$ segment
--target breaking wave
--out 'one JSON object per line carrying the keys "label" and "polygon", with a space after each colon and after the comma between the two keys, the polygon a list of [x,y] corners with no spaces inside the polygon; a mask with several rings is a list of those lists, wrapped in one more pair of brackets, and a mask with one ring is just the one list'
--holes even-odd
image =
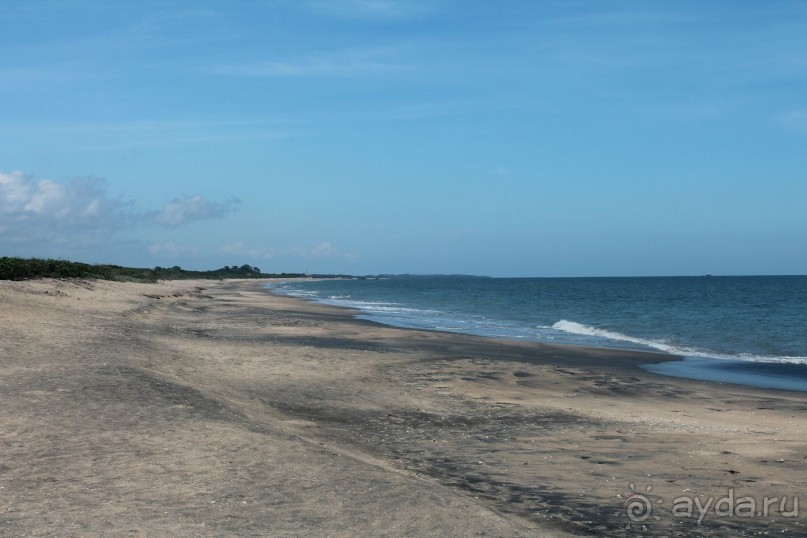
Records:
{"label": "breaking wave", "polygon": [[677,345],[661,340],[657,340],[635,337],[614,331],[563,319],[555,323],[550,327],[538,327],[555,329],[567,333],[605,339],[620,342],[626,342],[676,355],[720,359],[744,360],[758,362],[807,364],[807,357],[791,356],[769,356],[749,354],[729,355],[696,348]]}

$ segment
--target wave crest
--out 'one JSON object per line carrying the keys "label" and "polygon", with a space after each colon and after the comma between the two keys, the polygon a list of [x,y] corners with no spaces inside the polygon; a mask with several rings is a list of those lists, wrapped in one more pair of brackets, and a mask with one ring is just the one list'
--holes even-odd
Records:
{"label": "wave crest", "polygon": [[550,328],[573,334],[602,338],[615,341],[627,342],[647,347],[675,355],[718,359],[741,360],[761,362],[807,364],[807,357],[791,356],[780,357],[776,356],[765,356],[746,354],[733,356],[681,346],[674,345],[664,341],[634,337],[618,332],[587,325],[563,319],[553,324]]}

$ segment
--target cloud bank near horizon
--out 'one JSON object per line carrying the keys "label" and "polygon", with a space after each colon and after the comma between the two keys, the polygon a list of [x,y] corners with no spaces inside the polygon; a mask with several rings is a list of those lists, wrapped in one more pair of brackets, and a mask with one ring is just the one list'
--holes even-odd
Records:
{"label": "cloud bank near horizon", "polygon": [[160,210],[138,211],[133,201],[109,195],[103,179],[92,177],[79,178],[63,183],[47,179],[38,179],[18,171],[8,173],[0,172],[0,242],[25,243],[37,242],[46,246],[70,244],[81,246],[108,241],[124,230],[153,225],[174,229],[196,221],[223,218],[236,210],[238,202],[235,198],[222,202],[210,202],[200,194],[167,201]]}
{"label": "cloud bank near horizon", "polygon": [[[238,211],[241,201],[234,197],[221,202],[208,200],[200,194],[171,199],[158,209],[138,210],[134,201],[111,195],[103,179],[94,177],[79,178],[65,182],[37,178],[19,171],[0,173],[0,255],[13,255],[55,257],[64,255],[71,258],[100,252],[136,254],[137,259],[151,258],[154,263],[185,261],[206,265],[218,258],[238,256],[243,261],[255,262],[261,260],[314,260],[328,258],[354,259],[354,253],[343,251],[328,241],[322,241],[311,247],[295,247],[277,248],[249,246],[242,240],[231,240],[219,246],[188,245],[182,237],[176,237],[180,229],[193,223],[224,219]],[[146,242],[129,238],[127,234],[148,228],[161,230],[168,235],[163,242]],[[113,262],[104,254],[103,263]]]}

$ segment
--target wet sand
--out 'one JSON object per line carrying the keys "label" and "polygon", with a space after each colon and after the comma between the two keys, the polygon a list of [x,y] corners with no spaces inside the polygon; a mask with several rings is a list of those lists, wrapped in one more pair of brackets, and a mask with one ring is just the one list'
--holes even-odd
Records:
{"label": "wet sand", "polygon": [[[391,328],[352,318],[350,311],[269,295],[258,281],[196,281],[143,284],[46,280],[31,282],[0,282],[0,489],[0,531],[3,535],[262,536],[268,535],[511,536],[700,536],[807,535],[805,516],[792,517],[794,497],[807,492],[807,398],[804,394],[657,376],[636,366],[671,357],[623,351],[511,342],[462,335]],[[783,510],[777,500],[762,514],[724,516],[709,508],[701,521],[670,512],[687,498],[716,502],[731,495],[720,507],[737,507],[737,498],[752,497],[761,513],[765,497],[787,498]],[[628,517],[627,504],[651,510]]]}

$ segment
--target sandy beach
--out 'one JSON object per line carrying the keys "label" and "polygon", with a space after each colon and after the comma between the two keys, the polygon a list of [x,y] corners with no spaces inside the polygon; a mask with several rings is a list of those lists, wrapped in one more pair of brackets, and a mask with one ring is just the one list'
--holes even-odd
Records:
{"label": "sandy beach", "polygon": [[106,536],[709,536],[807,536],[807,507],[797,510],[798,497],[807,495],[807,397],[803,394],[651,375],[636,365],[672,358],[636,352],[515,342],[444,333],[398,329],[354,319],[350,311],[268,294],[260,281],[177,281],[155,284],[44,280],[0,283],[0,535]]}

